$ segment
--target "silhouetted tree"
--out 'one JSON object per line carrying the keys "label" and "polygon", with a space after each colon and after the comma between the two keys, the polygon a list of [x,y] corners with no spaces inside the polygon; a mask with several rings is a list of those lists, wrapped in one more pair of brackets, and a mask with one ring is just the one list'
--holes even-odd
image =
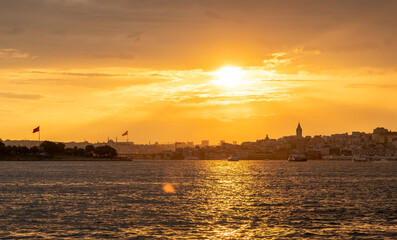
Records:
{"label": "silhouetted tree", "polygon": [[27,155],[30,151],[28,150],[30,149],[25,146],[18,146],[16,150],[16,153],[19,155]]}
{"label": "silhouetted tree", "polygon": [[112,158],[118,155],[116,149],[113,148],[107,145],[104,146],[99,146],[94,149],[94,152],[96,156],[101,157],[107,157]]}
{"label": "silhouetted tree", "polygon": [[12,146],[5,146],[4,151],[4,155],[11,155],[12,153],[12,148],[13,150]]}
{"label": "silhouetted tree", "polygon": [[93,157],[94,153],[93,153],[95,149],[95,148],[94,146],[90,144],[91,145],[87,145],[85,148],[85,156],[88,157]]}
{"label": "silhouetted tree", "polygon": [[59,143],[57,144],[58,148],[58,152],[59,154],[63,154],[65,146],[65,144],[63,143]]}
{"label": "silhouetted tree", "polygon": [[94,151],[95,147],[94,146],[90,144],[91,145],[87,145],[85,148],[86,153],[92,153]]}
{"label": "silhouetted tree", "polygon": [[84,149],[80,148],[78,148],[74,151],[74,155],[77,156],[85,156],[85,152],[86,153]]}
{"label": "silhouetted tree", "polygon": [[6,148],[5,144],[1,141],[0,142],[0,155],[6,155]]}
{"label": "silhouetted tree", "polygon": [[18,153],[18,147],[16,146],[8,146],[10,154],[13,155],[17,155]]}
{"label": "silhouetted tree", "polygon": [[44,152],[51,155],[59,154],[63,154],[65,146],[65,144],[61,143],[56,143],[48,141],[44,141],[40,146],[42,149],[43,147]]}
{"label": "silhouetted tree", "polygon": [[30,153],[33,154],[38,154],[39,152],[39,148],[36,146],[34,146],[30,148]]}
{"label": "silhouetted tree", "polygon": [[94,156],[93,152],[92,152],[87,153],[86,151],[85,156],[89,158],[90,158]]}
{"label": "silhouetted tree", "polygon": [[74,149],[72,148],[65,148],[64,150],[64,154],[67,155],[73,155],[74,153]]}

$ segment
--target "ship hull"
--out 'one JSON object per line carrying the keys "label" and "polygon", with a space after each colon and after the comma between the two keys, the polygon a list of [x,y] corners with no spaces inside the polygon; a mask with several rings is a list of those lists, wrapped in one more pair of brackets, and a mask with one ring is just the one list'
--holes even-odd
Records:
{"label": "ship hull", "polygon": [[307,159],[305,155],[299,154],[291,154],[288,159],[288,161],[293,162],[303,162],[307,161]]}

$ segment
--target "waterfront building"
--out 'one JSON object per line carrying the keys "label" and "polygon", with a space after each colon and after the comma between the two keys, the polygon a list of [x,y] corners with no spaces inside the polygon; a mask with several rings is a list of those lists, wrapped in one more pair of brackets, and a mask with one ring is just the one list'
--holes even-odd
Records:
{"label": "waterfront building", "polygon": [[302,129],[299,121],[298,126],[296,130],[296,135],[298,138],[302,138]]}
{"label": "waterfront building", "polygon": [[204,147],[209,146],[209,140],[202,140],[201,146]]}
{"label": "waterfront building", "polygon": [[265,142],[266,141],[270,140],[269,139],[268,134],[266,134]]}
{"label": "waterfront building", "polygon": [[379,127],[373,130],[372,139],[374,142],[382,144],[392,143],[394,146],[394,142],[396,142],[397,140],[397,132],[395,132],[389,131],[389,130],[382,127]]}

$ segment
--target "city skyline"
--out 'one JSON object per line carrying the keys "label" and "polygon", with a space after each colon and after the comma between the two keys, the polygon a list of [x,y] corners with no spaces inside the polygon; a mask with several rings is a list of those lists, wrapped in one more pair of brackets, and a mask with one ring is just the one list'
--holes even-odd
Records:
{"label": "city skyline", "polygon": [[51,141],[67,143],[100,143],[102,144],[111,142],[114,143],[127,143],[141,145],[147,145],[162,144],[166,145],[179,144],[184,144],[187,146],[213,146],[222,145],[223,143],[236,145],[237,144],[241,144],[249,142],[268,140],[278,140],[286,138],[294,137],[298,139],[308,138],[312,139],[318,137],[330,137],[338,135],[371,134],[380,131],[384,134],[389,133],[393,135],[393,139],[397,142],[397,131],[390,130],[384,127],[379,126],[375,128],[368,132],[364,131],[356,131],[352,130],[344,132],[338,132],[327,134],[321,134],[305,135],[303,129],[300,122],[299,121],[295,130],[294,134],[291,134],[277,137],[269,136],[269,134],[265,133],[264,136],[256,139],[245,139],[241,141],[231,140],[227,140],[224,138],[220,137],[216,140],[212,141],[207,138],[203,138],[199,140],[194,140],[190,139],[184,140],[179,140],[164,142],[157,141],[156,139],[151,139],[147,142],[136,142],[129,140],[129,129],[116,136],[107,136],[106,139],[93,141],[88,141],[85,139],[82,141],[58,141],[51,139],[40,139],[40,135],[41,130],[40,126],[33,129],[33,134],[37,133],[38,139],[18,139],[0,138],[0,141],[13,142],[24,142],[24,141],[33,143],[37,142],[38,143],[45,141]]}
{"label": "city skyline", "polygon": [[[112,151],[122,159],[169,160],[219,160],[234,156],[238,159],[245,160],[285,160],[289,156],[301,156],[305,159],[316,160],[356,160],[360,159],[385,160],[396,160],[397,144],[397,131],[393,131],[380,127],[375,128],[372,133],[359,132],[345,133],[337,133],[327,136],[303,136],[301,124],[298,123],[295,135],[272,139],[267,135],[265,139],[258,139],[254,141],[245,141],[240,144],[235,141],[232,143],[222,140],[218,143],[211,143],[207,140],[202,140],[200,144],[192,141],[183,142],[165,143],[154,142],[143,144],[136,144],[132,142],[114,141],[109,139],[105,142],[90,143],[86,142],[60,142],[56,143],[49,141],[17,141],[7,140],[0,143],[3,155],[7,152],[22,157],[31,157],[39,151],[51,153],[65,154],[69,156],[95,156],[92,151],[98,148],[94,153],[103,156],[110,153],[102,152],[105,148]],[[33,131],[39,132],[38,128]],[[128,134],[127,130],[124,134]]]}
{"label": "city skyline", "polygon": [[37,139],[30,130],[41,125],[41,138],[57,141],[86,141],[94,142],[117,136],[128,128],[130,141],[145,143],[154,140],[161,142],[209,140],[213,142],[222,140],[243,142],[248,139],[261,139],[268,135],[273,138],[295,134],[294,125],[299,121],[304,125],[305,135],[324,135],[340,132],[355,131],[370,132],[376,125],[397,130],[397,115],[395,98],[397,70],[395,13],[397,9],[395,1],[319,1],[294,2],[249,0],[244,2],[219,0],[175,1],[137,1],[54,0],[50,1],[0,1],[0,99],[3,103],[0,108],[0,139]]}

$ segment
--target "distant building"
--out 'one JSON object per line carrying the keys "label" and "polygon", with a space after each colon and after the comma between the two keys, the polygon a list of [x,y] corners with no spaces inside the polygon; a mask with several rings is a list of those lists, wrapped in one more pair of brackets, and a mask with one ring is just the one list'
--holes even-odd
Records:
{"label": "distant building", "polygon": [[175,142],[175,149],[179,148],[183,148],[187,147],[187,146],[186,142]]}
{"label": "distant building", "polygon": [[194,142],[188,142],[186,143],[187,147],[194,148]]}
{"label": "distant building", "polygon": [[373,130],[373,134],[377,134],[381,135],[381,134],[385,135],[389,133],[389,130],[382,127],[379,127]]}
{"label": "distant building", "polygon": [[300,123],[298,123],[298,126],[296,130],[296,136],[300,138],[302,138],[302,129]]}
{"label": "distant building", "polygon": [[204,147],[209,146],[209,140],[202,140],[201,146]]}
{"label": "distant building", "polygon": [[389,131],[389,130],[382,127],[379,127],[373,130],[372,139],[374,142],[379,143],[385,144],[389,143],[393,143],[394,146],[394,143],[397,139],[397,132],[395,132]]}

